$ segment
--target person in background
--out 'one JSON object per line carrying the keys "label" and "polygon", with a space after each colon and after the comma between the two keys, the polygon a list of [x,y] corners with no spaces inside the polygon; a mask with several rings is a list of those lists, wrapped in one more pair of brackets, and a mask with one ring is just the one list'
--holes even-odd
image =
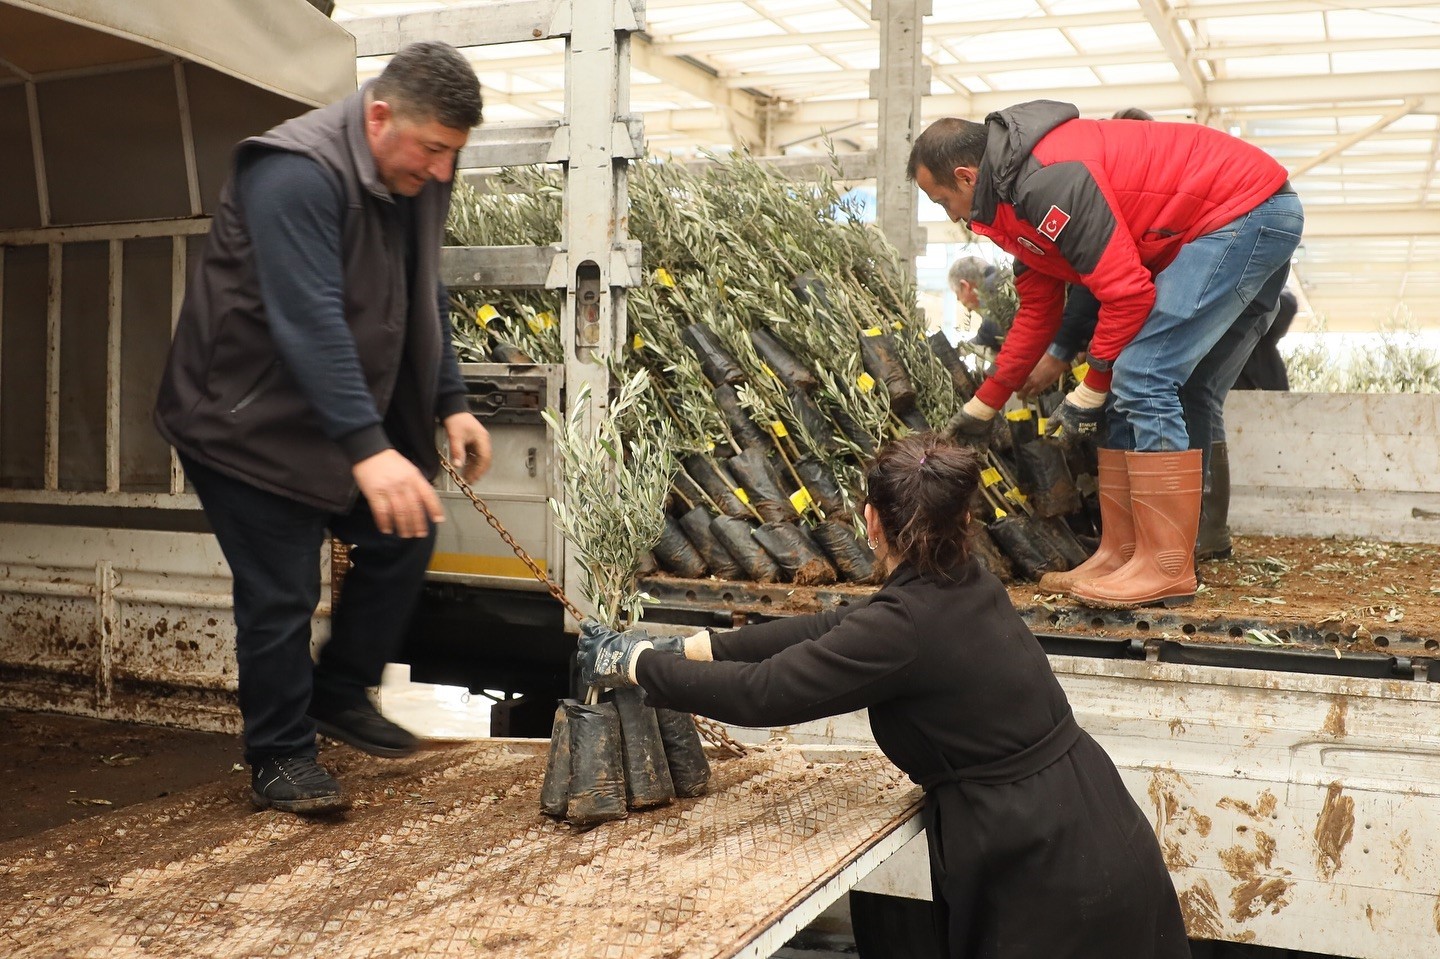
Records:
{"label": "person in background", "polygon": [[1287,289],[1280,296],[1276,314],[1268,329],[1260,338],[1244,365],[1232,389],[1283,391],[1290,389],[1286,365],[1277,345],[1291,327],[1298,308],[1297,297]]}
{"label": "person in background", "polygon": [[928,432],[889,441],[866,469],[865,529],[887,578],[869,598],[813,615],[790,617],[721,633],[657,639],[636,628],[622,634],[593,622],[581,625],[580,668],[583,685],[639,685],[649,703],[747,726],[786,726],[865,708],[878,747],[923,789],[936,929],[944,954],[957,959],[1188,959],[1190,952],[1177,898],[1153,829],[1125,787],[1110,757],[1077,723],[1040,645],[1014,609],[1003,586],[970,553],[965,534],[980,478],[980,454]]}
{"label": "person in background", "polygon": [[[1289,390],[1288,376],[1284,361],[1278,350],[1278,341],[1288,331],[1297,310],[1297,298],[1288,289],[1281,291],[1275,311],[1253,326],[1245,326],[1246,313],[1231,332],[1238,337],[1234,355],[1244,355],[1245,343],[1255,342],[1230,388],[1241,389]],[[1223,415],[1216,415],[1212,421],[1214,425],[1196,551],[1198,560],[1223,560],[1232,557],[1233,548],[1228,519],[1230,496],[1230,480],[1228,444],[1224,429]],[[1222,414],[1225,396],[1189,398],[1182,392],[1182,399],[1187,399],[1187,412],[1194,405],[1205,411],[1218,402]]]}
{"label": "person in background", "polygon": [[1103,533],[1096,555],[1070,573],[1068,592],[1083,604],[1113,608],[1190,602],[1196,589],[1194,550],[1199,525],[1205,445],[1192,450],[1179,392],[1199,367],[1217,384],[1234,361],[1222,339],[1247,306],[1263,317],[1274,307],[1303,228],[1303,211],[1281,165],[1258,148],[1218,130],[1194,124],[1081,119],[1074,105],[1041,100],[991,113],[984,124],[948,117],[931,124],[914,142],[907,171],[932,201],[1013,255],[1020,307],[991,374],[946,428],[964,442],[987,443],[995,415],[1014,391],[1022,388],[1059,328],[1067,283],[1086,286],[1101,303],[1087,358],[1087,375],[1051,416],[1052,428],[1068,441],[1098,433],[1107,399],[1111,408],[1098,466]]}
{"label": "person in background", "polygon": [[[489,467],[490,438],[469,409],[451,340],[438,263],[457,155],[481,117],[482,99],[474,71],[459,51],[443,43],[417,43],[397,53],[377,78],[346,99],[296,118],[239,145],[201,256],[187,289],[155,409],[156,427],[175,448],[233,573],[239,700],[254,805],[297,813],[325,812],[347,805],[339,785],[317,761],[316,730],[378,756],[404,756],[416,748],[415,737],[380,714],[366,694],[398,647],[422,586],[443,509],[430,482],[440,466],[433,438],[441,425],[456,467],[473,481]],[[331,619],[331,638],[311,662],[311,620],[320,598],[320,556],[327,532],[350,546],[351,567]]]}
{"label": "person in background", "polygon": [[969,340],[970,344],[993,353],[999,350],[1004,334],[999,325],[994,319],[985,315],[981,308],[981,297],[986,285],[994,276],[995,268],[978,257],[962,257],[953,262],[948,271],[949,286],[956,298],[958,309],[965,311],[957,319],[957,329],[974,331]]}

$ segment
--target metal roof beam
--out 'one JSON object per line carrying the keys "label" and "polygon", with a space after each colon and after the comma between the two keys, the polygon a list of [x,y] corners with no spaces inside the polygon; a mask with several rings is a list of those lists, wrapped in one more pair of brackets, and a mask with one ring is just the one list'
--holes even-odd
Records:
{"label": "metal roof beam", "polygon": [[[535,22],[534,30],[540,31],[542,19],[547,26],[556,6],[554,0],[490,3],[455,6],[439,11],[345,21],[342,25],[356,37],[358,58],[392,53],[412,41],[439,38],[461,48],[485,45],[496,35],[495,11],[513,11],[524,23]],[[728,88],[712,69],[692,60],[659,54],[644,34],[632,34],[630,50],[632,68],[655,78],[675,89],[717,106],[727,114],[721,126],[729,127],[733,136],[742,144],[759,144],[762,139],[760,121],[764,105],[752,95]],[[533,68],[562,68],[564,57],[525,55],[476,63],[477,70],[485,71]],[[541,99],[554,99],[562,93],[539,94]],[[522,103],[524,98],[514,95],[507,102]]]}
{"label": "metal roof beam", "polygon": [[[1417,100],[1416,112],[1440,112],[1440,69],[1373,73],[1212,80],[1208,85],[1209,102],[1218,109],[1279,104],[1323,103],[1333,101],[1352,103],[1361,98],[1396,101]],[[1186,109],[1193,104],[1188,89],[1181,83],[1117,85],[1049,91],[1031,90],[977,92],[969,95],[937,94],[924,98],[923,105],[927,119],[947,115],[980,117],[992,111],[1042,96],[1061,96],[1076,104],[1084,114],[1102,114],[1143,101],[1149,110]],[[859,100],[797,103],[787,120],[787,130],[802,126],[837,125],[858,120],[874,120],[874,102]]]}
{"label": "metal roof beam", "polygon": [[1188,41],[1179,30],[1174,12],[1164,0],[1137,0],[1141,11],[1151,26],[1161,46],[1177,71],[1190,96],[1199,123],[1206,124],[1210,122],[1212,111],[1208,101],[1207,84],[1194,59]]}
{"label": "metal roof beam", "polygon": [[1418,207],[1397,207],[1390,209],[1378,209],[1373,206],[1363,209],[1335,208],[1307,208],[1304,235],[1305,242],[1314,239],[1331,238],[1440,236],[1440,209],[1426,209]]}
{"label": "metal roof beam", "polygon": [[[1111,11],[942,22],[927,20],[924,26],[925,38],[938,40],[983,36],[998,32],[1045,30],[1132,25],[1135,21],[1133,9],[1119,9]],[[654,38],[660,52],[675,55],[705,55],[767,48],[817,44],[875,44],[876,30],[861,28],[813,32],[802,35],[775,34],[750,37],[695,40],[679,39],[683,34]],[[1330,2],[1315,0],[1242,0],[1241,2],[1189,4],[1174,4],[1174,16],[1187,20],[1329,12],[1351,9],[1368,11],[1376,5],[1358,0],[1337,0]],[[1390,8],[1433,6],[1433,0],[1384,0],[1383,7]]]}
{"label": "metal roof beam", "polygon": [[1348,148],[1390,125],[1413,111],[1419,101],[1410,101],[1402,106],[1389,112],[1378,120],[1361,130],[1345,136],[1324,151],[1290,168],[1291,176],[1298,176],[1322,164],[1344,152]]}
{"label": "metal roof beam", "polygon": [[1358,52],[1388,52],[1413,49],[1434,50],[1440,40],[1432,33],[1401,36],[1335,38],[1305,41],[1291,41],[1256,44],[1215,44],[1194,48],[1189,55],[1192,60],[1203,60],[1251,58]]}

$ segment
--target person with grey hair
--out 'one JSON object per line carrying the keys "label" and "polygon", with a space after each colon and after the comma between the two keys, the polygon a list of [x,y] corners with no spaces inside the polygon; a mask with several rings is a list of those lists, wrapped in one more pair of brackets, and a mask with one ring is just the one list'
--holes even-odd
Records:
{"label": "person with grey hair", "polygon": [[977,257],[960,257],[950,267],[947,274],[949,286],[960,306],[968,313],[979,319],[970,341],[973,345],[992,351],[998,350],[1003,339],[1003,331],[998,324],[981,310],[981,295],[995,273],[994,266]]}
{"label": "person with grey hair", "polygon": [[[297,813],[324,813],[347,805],[339,785],[317,761],[317,731],[379,756],[405,756],[417,747],[415,736],[381,715],[366,695],[397,650],[423,584],[443,510],[431,482],[440,466],[433,435],[442,425],[454,464],[473,482],[489,467],[488,432],[470,412],[449,332],[447,294],[439,280],[439,257],[459,150],[481,118],[482,99],[475,71],[455,47],[430,41],[407,46],[359,92],[241,142],[181,310],[155,409],[156,427],[175,448],[233,573],[239,700],[254,805]],[[327,533],[350,546],[351,567],[331,616],[331,638],[311,662],[311,619],[320,599],[320,553]]]}

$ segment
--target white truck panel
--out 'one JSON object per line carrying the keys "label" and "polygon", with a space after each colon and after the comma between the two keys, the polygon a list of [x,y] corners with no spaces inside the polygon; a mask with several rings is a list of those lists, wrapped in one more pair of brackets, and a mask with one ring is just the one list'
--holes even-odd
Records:
{"label": "white truck panel", "polygon": [[[1440,954],[1440,718],[1440,684],[1054,656],[1050,659],[1082,725],[1110,752],[1127,786],[1156,829],[1192,937],[1251,943],[1368,959],[1419,959]],[[923,838],[913,841],[856,887],[864,892],[929,899],[928,867]],[[867,743],[871,740],[863,712],[775,731],[795,742]]]}

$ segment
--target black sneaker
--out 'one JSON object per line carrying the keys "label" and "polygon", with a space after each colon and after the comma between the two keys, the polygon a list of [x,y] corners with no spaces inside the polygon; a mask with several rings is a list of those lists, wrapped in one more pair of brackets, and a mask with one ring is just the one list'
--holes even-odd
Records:
{"label": "black sneaker", "polygon": [[255,807],[303,814],[335,811],[347,808],[349,803],[343,796],[338,782],[312,758],[303,756],[266,759],[252,766],[252,787],[251,800]]}
{"label": "black sneaker", "polygon": [[408,756],[418,749],[418,740],[413,734],[384,717],[366,700],[359,704],[332,711],[311,710],[310,715],[321,734],[348,744],[372,755],[393,758]]}

